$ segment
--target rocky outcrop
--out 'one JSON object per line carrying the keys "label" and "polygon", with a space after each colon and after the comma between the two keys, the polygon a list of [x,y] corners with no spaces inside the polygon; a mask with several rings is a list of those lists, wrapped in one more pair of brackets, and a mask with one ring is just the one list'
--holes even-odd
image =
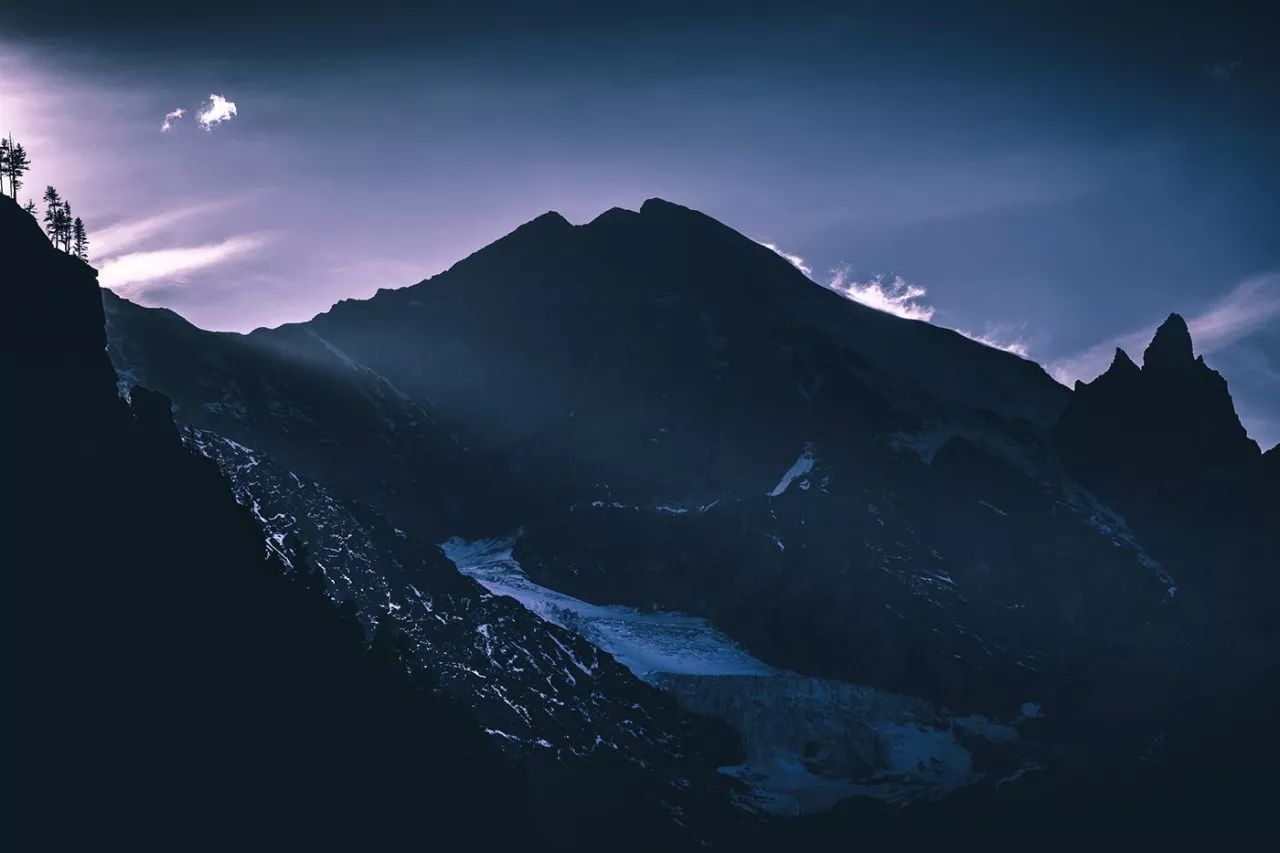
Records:
{"label": "rocky outcrop", "polygon": [[1184,319],[1173,313],[1159,328],[1144,353],[1141,369],[1120,349],[1108,370],[1090,383],[1078,382],[1069,405],[1055,428],[1056,439],[1066,458],[1080,470],[1114,481],[1160,481],[1185,478],[1205,469],[1247,466],[1258,461],[1260,450],[1239,422],[1224,378],[1193,353],[1192,340]]}

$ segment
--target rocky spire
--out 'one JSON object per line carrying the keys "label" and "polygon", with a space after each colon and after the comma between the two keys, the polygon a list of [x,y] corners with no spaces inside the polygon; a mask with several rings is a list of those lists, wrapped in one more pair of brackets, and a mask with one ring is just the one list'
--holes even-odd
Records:
{"label": "rocky spire", "polygon": [[1143,355],[1143,369],[1184,369],[1194,363],[1193,346],[1191,336],[1185,320],[1178,313],[1172,313],[1158,329]]}
{"label": "rocky spire", "polygon": [[1117,347],[1111,364],[1106,374],[1122,376],[1136,376],[1141,371],[1129,356],[1126,351],[1121,348]]}
{"label": "rocky spire", "polygon": [[1144,353],[1140,370],[1123,350],[1117,350],[1110,368],[1091,383],[1077,384],[1071,403],[1054,430],[1060,447],[1077,467],[1137,481],[1163,480],[1212,466],[1247,464],[1257,460],[1261,452],[1240,424],[1224,378],[1194,355],[1192,340],[1185,320],[1175,312],[1160,326]]}

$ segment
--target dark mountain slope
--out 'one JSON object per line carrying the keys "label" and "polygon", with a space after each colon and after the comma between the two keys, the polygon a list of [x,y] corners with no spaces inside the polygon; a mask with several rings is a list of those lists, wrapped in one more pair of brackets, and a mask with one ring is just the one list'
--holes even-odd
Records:
{"label": "dark mountain slope", "polygon": [[[0,255],[5,259],[6,359],[12,370],[5,443],[11,500],[5,519],[10,721],[7,751],[13,789],[10,832],[22,846],[54,847],[119,842],[135,846],[181,847],[253,836],[301,843],[357,838],[392,840],[426,832],[440,839],[474,837],[476,825],[494,808],[528,815],[521,776],[488,742],[463,712],[405,673],[394,633],[383,631],[368,650],[357,622],[339,615],[303,578],[288,578],[262,547],[260,531],[234,500],[214,465],[181,445],[164,396],[136,387],[129,403],[117,397],[115,376],[107,357],[101,304],[93,269],[53,249],[30,217],[8,198],[0,199]],[[485,830],[496,841],[506,831],[499,824]]]}
{"label": "dark mountain slope", "polygon": [[465,459],[462,449],[436,423],[428,401],[413,402],[388,381],[315,337],[305,335],[300,346],[263,346],[251,337],[199,330],[171,311],[138,307],[104,290],[103,297],[113,361],[121,367],[125,385],[135,381],[166,390],[182,420],[267,452],[281,463],[345,492],[352,492],[416,529],[435,528],[442,537],[465,527],[468,516],[462,508],[482,504],[491,486],[482,467]]}
{"label": "dark mountain slope", "polygon": [[1239,468],[1258,463],[1260,451],[1256,443],[1248,437],[1235,412],[1225,379],[1194,354],[1192,340],[1184,319],[1173,313],[1159,328],[1145,352],[1141,369],[1119,348],[1109,369],[1090,383],[1077,383],[1076,392],[1054,431],[1065,455],[1079,468],[1090,470],[1119,482],[1160,484],[1193,471],[1208,468]]}
{"label": "dark mountain slope", "polygon": [[432,399],[450,424],[474,446],[509,453],[516,471],[536,477],[539,494],[549,482],[608,483],[613,487],[705,489],[754,478],[769,470],[771,451],[808,440],[805,421],[850,419],[886,426],[905,417],[989,409],[1047,425],[1065,405],[1067,393],[1033,363],[974,343],[948,330],[883,315],[815,285],[776,254],[700,213],[652,199],[638,213],[613,209],[585,226],[573,227],[556,214],[546,214],[428,281],[362,302],[343,301],[308,324],[254,333],[253,338],[279,344],[316,332],[390,378],[416,399]]}
{"label": "dark mountain slope", "polygon": [[[936,328],[873,312],[814,285],[769,251],[699,214],[655,200],[636,213],[614,210],[579,228],[550,213],[427,282],[343,304],[310,322],[231,339],[256,374],[272,375],[278,360],[336,364],[386,383],[433,413],[465,449],[464,479],[425,478],[430,488],[467,494],[468,465],[497,472],[497,501],[472,505],[464,520],[499,535],[524,527],[513,554],[536,582],[590,601],[703,614],[769,664],[844,681],[831,695],[857,694],[868,683],[1008,720],[1023,706],[1045,713],[1027,724],[1046,760],[942,804],[914,806],[900,826],[979,827],[993,814],[1010,826],[1042,832],[1113,800],[1135,803],[1135,823],[1177,807],[1222,806],[1215,788],[1223,773],[1256,787],[1256,727],[1275,700],[1276,633],[1265,570],[1252,547],[1216,552],[1206,572],[1202,552],[1181,548],[1160,514],[1159,492],[1137,473],[1129,484],[1154,495],[1149,516],[1092,471],[1107,468],[1064,449],[1052,427],[1072,396],[1035,365]],[[142,309],[109,299],[114,356],[143,382],[165,375],[183,420],[198,424],[228,381],[216,359],[164,374]],[[679,695],[696,706],[732,704],[764,751],[770,727],[785,728],[786,713],[765,694],[704,673]],[[378,504],[384,483],[406,475],[393,455],[344,456],[342,497]],[[401,512],[384,500],[387,518],[414,536],[439,536],[441,514]],[[846,804],[830,827],[895,827],[871,806]],[[1215,516],[1181,515],[1182,538],[1224,539]],[[1229,457],[1241,447],[1219,405],[1205,428]],[[207,334],[186,326],[166,357],[191,360]],[[256,412],[289,411],[293,401],[278,388],[252,403]],[[298,493],[278,504],[302,516]],[[818,680],[786,677],[768,683],[810,685]],[[250,447],[256,421],[238,427]],[[419,506],[441,506],[444,498],[425,496]],[[1201,737],[1214,754],[1196,754]]]}
{"label": "dark mountain slope", "polygon": [[[1110,661],[1117,642],[1130,648],[1168,587],[1140,548],[1115,546],[1124,524],[1097,529],[1093,499],[1065,480],[1043,432],[1066,406],[1068,394],[1036,365],[940,328],[875,312],[814,284],[774,253],[700,213],[653,199],[636,212],[611,210],[581,228],[548,213],[427,282],[360,302],[346,301],[308,323],[251,335],[279,347],[317,333],[420,399],[429,399],[475,452],[494,458],[524,496],[522,559],[542,582],[592,600],[674,608],[708,616],[772,664],[994,710],[1016,707],[1035,683],[1051,701],[1080,659]],[[790,490],[782,484],[789,466],[804,468]]]}
{"label": "dark mountain slope", "polygon": [[[281,461],[351,497],[373,504],[414,535],[441,538],[439,516],[407,513],[384,497],[385,486],[412,477],[442,493],[417,504],[436,507],[474,492],[472,470],[492,470],[504,487],[500,500],[474,503],[464,523],[488,526],[492,536],[523,525],[520,559],[540,582],[592,601],[676,609],[709,617],[768,663],[810,674],[871,684],[1000,714],[1031,698],[1053,708],[1090,703],[1098,714],[1137,713],[1163,691],[1133,691],[1133,674],[1180,666],[1161,650],[1180,643],[1181,609],[1205,604],[1171,595],[1183,579],[1166,565],[1177,553],[1154,552],[1105,504],[1064,470],[1048,432],[1070,397],[1037,365],[939,328],[873,311],[814,284],[774,253],[700,213],[653,199],[636,212],[613,209],[580,228],[545,214],[430,280],[364,301],[344,301],[309,323],[207,339],[188,327],[158,336],[141,309],[108,297],[113,353],[121,365],[178,398],[179,417],[266,450],[253,431],[272,411],[317,410],[315,433],[328,429],[321,407],[295,405],[286,382],[273,383],[246,420],[213,422],[230,374],[223,361],[186,353],[234,346],[257,375],[273,376],[283,363],[328,364],[385,384],[431,412],[468,449],[463,467],[423,468],[406,454],[338,454],[339,479],[294,449]],[[323,443],[271,427],[270,444]],[[403,430],[375,426],[376,442],[394,442]]]}
{"label": "dark mountain slope", "polygon": [[1280,594],[1280,574],[1275,567],[1280,548],[1280,474],[1240,425],[1225,378],[1194,354],[1191,336],[1183,319],[1174,313],[1157,329],[1139,367],[1120,349],[1108,370],[1090,383],[1077,383],[1071,402],[1053,431],[1055,444],[1072,473],[1123,512],[1133,528],[1154,552],[1167,555],[1170,566],[1184,583],[1200,591],[1195,633],[1215,636],[1236,655],[1235,671],[1245,659],[1274,660],[1280,641],[1280,620],[1269,603]]}

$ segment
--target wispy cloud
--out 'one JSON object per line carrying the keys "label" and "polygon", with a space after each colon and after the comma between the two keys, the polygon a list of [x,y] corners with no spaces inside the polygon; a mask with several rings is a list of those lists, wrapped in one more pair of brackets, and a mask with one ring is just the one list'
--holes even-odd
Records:
{"label": "wispy cloud", "polygon": [[761,245],[771,250],[789,262],[800,271],[807,276],[812,277],[812,268],[805,262],[804,258],[796,254],[790,253],[785,251],[773,243],[765,241],[756,241]]}
{"label": "wispy cloud", "polygon": [[237,115],[237,107],[235,103],[228,100],[220,94],[210,94],[208,99],[201,107],[197,115],[197,120],[206,131],[211,131],[215,125],[228,121]]}
{"label": "wispy cloud", "polygon": [[1209,76],[1216,81],[1223,83],[1230,81],[1241,69],[1243,65],[1243,59],[1237,58],[1233,60],[1225,60],[1217,62],[1211,65],[1208,70]]}
{"label": "wispy cloud", "polygon": [[[904,318],[931,322],[935,312],[935,307],[922,301],[927,295],[927,288],[908,282],[899,276],[880,275],[864,281],[853,279],[847,266],[834,269],[825,286],[860,304]],[[982,334],[961,329],[954,330],[966,337],[988,346],[1026,358],[1030,356],[1029,345],[1020,333],[1010,335],[1011,327],[995,327],[990,323]],[[808,277],[812,278],[812,269],[802,256],[791,253],[768,241],[756,241],[789,262]]]}
{"label": "wispy cloud", "polygon": [[959,334],[985,345],[1026,358],[1030,358],[1030,345],[1020,334],[1010,338],[1003,330],[990,327],[983,333],[977,333],[961,329],[955,329]]}
{"label": "wispy cloud", "polygon": [[[1209,354],[1244,338],[1280,317],[1280,270],[1274,270],[1244,280],[1202,313],[1186,318],[1197,351],[1201,354]],[[1069,385],[1078,380],[1091,380],[1106,369],[1117,347],[1124,349],[1137,360],[1160,321],[1156,320],[1148,327],[1111,338],[1073,355],[1051,362],[1047,369],[1059,381]]]}
{"label": "wispy cloud", "polygon": [[165,234],[169,229],[181,222],[199,215],[213,212],[234,204],[236,200],[223,200],[180,207],[142,218],[119,222],[102,229],[91,232],[91,261],[96,263],[153,237]]}
{"label": "wispy cloud", "polygon": [[183,108],[179,107],[165,114],[163,122],[161,126],[161,132],[168,132],[172,127],[172,122],[182,118],[187,111]]}
{"label": "wispy cloud", "polygon": [[180,281],[187,275],[197,270],[223,263],[258,249],[266,241],[262,235],[239,235],[219,242],[201,245],[131,253],[110,259],[102,265],[99,275],[99,284],[112,289],[135,289],[140,285],[159,280]]}
{"label": "wispy cloud", "polygon": [[935,313],[934,307],[922,301],[927,294],[927,289],[895,275],[890,277],[879,275],[864,281],[853,280],[847,267],[834,270],[826,286],[850,299],[866,306],[904,318],[929,322]]}

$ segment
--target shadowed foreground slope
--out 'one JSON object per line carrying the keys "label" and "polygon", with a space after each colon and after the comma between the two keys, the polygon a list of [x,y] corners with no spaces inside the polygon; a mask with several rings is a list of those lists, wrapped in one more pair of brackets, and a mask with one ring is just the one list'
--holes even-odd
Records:
{"label": "shadowed foreground slope", "polygon": [[[527,809],[521,774],[496,752],[460,709],[434,695],[428,683],[406,676],[391,635],[383,632],[368,649],[356,620],[342,617],[305,577],[287,577],[264,549],[259,531],[212,464],[181,445],[165,397],[136,387],[129,403],[119,398],[106,350],[101,303],[93,269],[51,247],[33,220],[8,199],[0,199],[0,247],[6,273],[6,355],[12,378],[5,444],[12,504],[6,516],[6,620],[10,633],[10,772],[18,792],[14,813],[20,834],[38,833],[43,846],[118,842],[185,847],[198,840],[287,838],[290,844],[346,838],[473,838],[484,816],[497,809],[519,816]],[[480,833],[495,841],[516,830],[513,823],[485,823]]]}

